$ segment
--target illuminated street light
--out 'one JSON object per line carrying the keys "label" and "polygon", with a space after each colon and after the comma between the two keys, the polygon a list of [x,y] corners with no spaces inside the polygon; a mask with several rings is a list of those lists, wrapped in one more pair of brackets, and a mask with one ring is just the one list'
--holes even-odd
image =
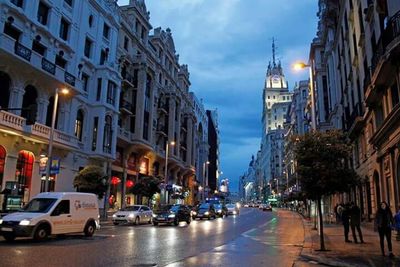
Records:
{"label": "illuminated street light", "polygon": [[52,160],[53,141],[54,137],[55,124],[59,95],[59,90],[60,92],[61,94],[65,95],[69,94],[69,90],[66,88],[64,88],[60,90],[58,89],[60,88],[56,88],[55,91],[55,95],[53,107],[52,118],[50,133],[47,160],[46,169],[45,188],[45,192],[49,192],[49,186],[50,172]]}
{"label": "illuminated street light", "polygon": [[313,68],[314,67],[310,64],[306,64],[303,62],[297,62],[293,64],[293,69],[297,71],[301,70],[307,67],[309,68],[309,72],[311,99],[311,126],[312,130],[316,130],[316,121],[315,106],[314,87]]}

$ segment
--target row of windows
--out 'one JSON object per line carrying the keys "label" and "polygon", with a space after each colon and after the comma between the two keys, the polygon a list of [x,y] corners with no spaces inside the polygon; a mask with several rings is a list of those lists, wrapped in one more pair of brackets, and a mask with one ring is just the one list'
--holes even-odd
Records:
{"label": "row of windows", "polygon": [[[282,100],[291,100],[292,96],[282,96]],[[269,95],[268,94],[267,99],[271,99],[271,96]],[[276,99],[276,96],[274,95],[273,94],[272,99]]]}

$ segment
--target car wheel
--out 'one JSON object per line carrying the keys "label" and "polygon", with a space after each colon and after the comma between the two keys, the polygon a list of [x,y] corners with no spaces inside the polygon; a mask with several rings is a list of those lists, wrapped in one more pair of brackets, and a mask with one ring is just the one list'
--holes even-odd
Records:
{"label": "car wheel", "polygon": [[152,222],[152,218],[150,218],[148,222],[150,225]]}
{"label": "car wheel", "polygon": [[156,226],[158,225],[158,222],[153,221],[153,225]]}
{"label": "car wheel", "polygon": [[15,234],[11,233],[4,233],[3,235],[4,239],[8,242],[12,242],[14,241],[16,237]]}
{"label": "car wheel", "polygon": [[113,225],[119,225],[119,223],[117,222],[113,222]]}
{"label": "car wheel", "polygon": [[186,222],[188,224],[192,223],[191,222],[191,217],[189,217]]}
{"label": "car wheel", "polygon": [[36,230],[34,234],[34,240],[39,241],[41,241],[46,240],[49,234],[49,230],[47,226],[43,225],[40,225]]}
{"label": "car wheel", "polygon": [[140,224],[140,220],[139,217],[136,217],[134,223],[135,225],[139,225]]}
{"label": "car wheel", "polygon": [[210,217],[209,215],[208,220],[211,220],[211,216]]}
{"label": "car wheel", "polygon": [[177,226],[179,225],[179,220],[177,219],[174,220],[174,225]]}
{"label": "car wheel", "polygon": [[94,235],[96,228],[95,224],[92,220],[91,222],[87,223],[84,230],[84,235],[87,237],[92,237]]}

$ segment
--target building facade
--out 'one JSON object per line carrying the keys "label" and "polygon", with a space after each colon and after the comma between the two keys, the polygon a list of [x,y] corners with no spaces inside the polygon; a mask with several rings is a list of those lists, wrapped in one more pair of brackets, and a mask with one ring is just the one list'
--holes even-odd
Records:
{"label": "building facade", "polygon": [[[102,166],[110,183],[110,197],[107,202],[114,208],[139,203],[155,204],[161,201],[159,193],[152,199],[144,198],[132,189],[137,184],[149,178],[161,183],[162,191],[170,203],[180,202],[194,203],[198,189],[196,172],[208,156],[208,127],[204,107],[189,90],[190,84],[188,65],[180,64],[170,29],[157,28],[152,31],[149,14],[143,0],[131,0],[127,6],[119,6],[112,0],[90,1],[7,0],[0,2],[1,17],[0,25],[0,88],[4,95],[0,101],[0,184],[1,188],[0,201],[2,209],[7,210],[18,208],[36,194],[45,190],[44,170],[49,146],[53,107],[57,104],[52,158],[60,167],[51,171],[49,191],[75,191],[73,180],[80,170],[88,165]],[[59,93],[59,100],[55,101],[56,87],[60,92],[64,87],[70,90],[66,97]],[[38,111],[34,123],[28,108],[35,104]],[[218,163],[218,152],[213,160]]]}
{"label": "building facade", "polygon": [[362,183],[345,194],[335,196],[332,202],[347,201],[353,200],[358,203],[362,210],[364,218],[372,219],[380,201],[387,201],[393,209],[400,205],[400,184],[398,140],[399,133],[399,126],[397,117],[399,98],[399,71],[398,67],[400,46],[400,33],[399,29],[400,17],[400,2],[394,0],[372,1],[363,0],[359,1],[338,1],[320,0],[319,5],[319,23],[317,37],[311,45],[310,58],[315,86],[315,97],[317,121],[317,129],[322,130],[333,128],[343,129],[348,135],[353,145],[353,156],[351,162],[354,168],[362,179]]}
{"label": "building facade", "polygon": [[[69,88],[69,94],[65,96],[60,95],[56,112],[52,159],[58,162],[59,168],[52,170],[49,185],[51,191],[74,191],[71,177],[75,176],[81,168],[89,164],[101,165],[106,172],[110,162],[115,156],[116,131],[111,130],[117,127],[120,78],[116,57],[119,23],[118,17],[109,16],[119,8],[113,1],[48,1],[40,0],[28,1],[19,1],[1,1],[0,43],[0,84],[2,93],[1,102],[0,130],[2,134],[0,138],[1,162],[0,184],[2,189],[2,210],[9,210],[17,208],[28,201],[31,197],[45,189],[45,166],[48,150],[56,89]],[[36,124],[26,125],[29,114],[26,108],[32,105],[37,105]]]}

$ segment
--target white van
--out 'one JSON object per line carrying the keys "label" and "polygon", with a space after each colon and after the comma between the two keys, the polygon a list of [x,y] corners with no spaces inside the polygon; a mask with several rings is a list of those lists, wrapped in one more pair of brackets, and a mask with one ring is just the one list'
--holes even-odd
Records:
{"label": "white van", "polygon": [[3,217],[0,221],[0,234],[8,241],[12,241],[17,237],[32,237],[36,240],[44,240],[50,235],[77,233],[83,232],[87,236],[92,236],[96,229],[100,229],[99,218],[99,212],[97,196],[95,194],[70,192],[46,192],[37,195],[24,207],[18,212],[12,213]]}

